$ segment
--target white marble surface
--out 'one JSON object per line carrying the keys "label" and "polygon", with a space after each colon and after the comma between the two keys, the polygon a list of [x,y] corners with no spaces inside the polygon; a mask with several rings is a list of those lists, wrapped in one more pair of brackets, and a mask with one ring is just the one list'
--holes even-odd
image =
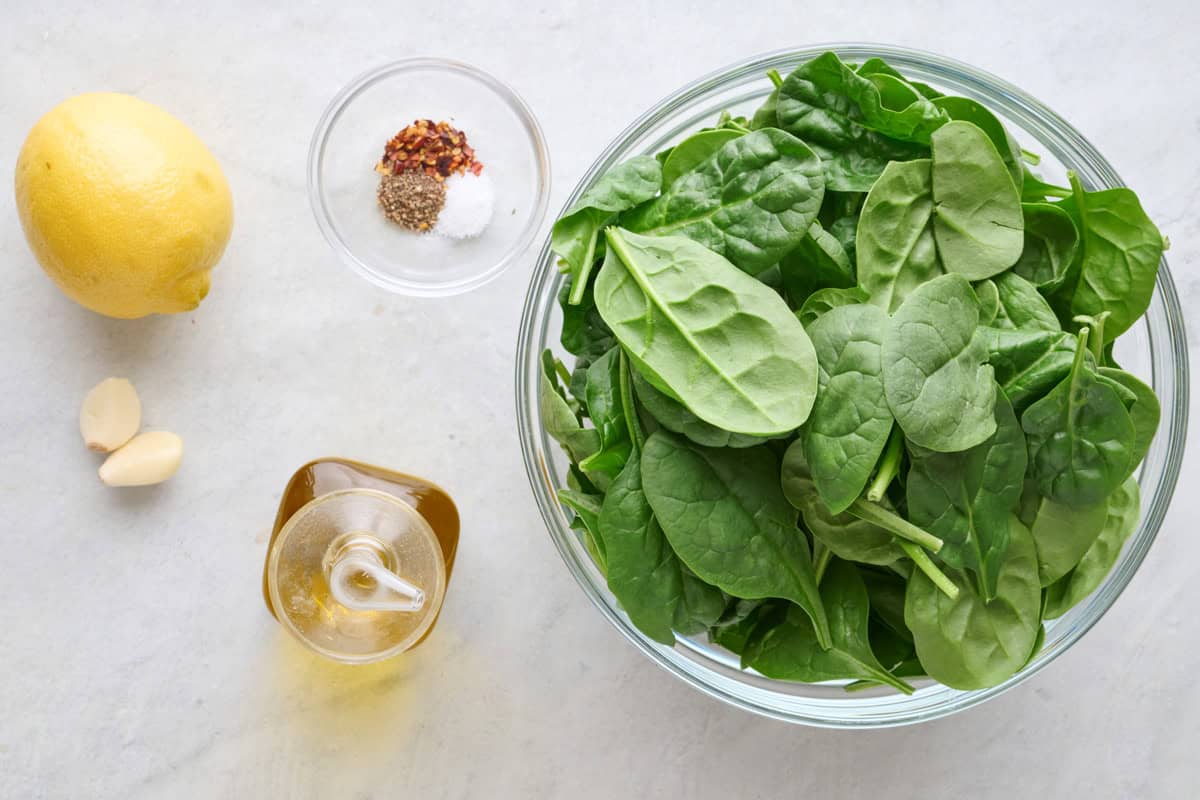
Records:
{"label": "white marble surface", "polygon": [[[1200,636],[1197,608],[1197,455],[1189,459],[1173,511],[1141,572],[1113,610],[1076,648],[1017,690],[958,717],[896,731],[836,733],[766,721],[706,698],[644,660],[590,606],[563,567],[540,524],[520,464],[510,383],[518,313],[528,278],[527,266],[468,296],[439,302],[388,296],[359,281],[335,261],[313,224],[304,189],[305,150],[318,114],[339,86],[365,68],[400,56],[441,53],[477,63],[514,84],[540,116],[553,154],[555,209],[598,150],[634,115],[694,76],[758,51],[828,40],[888,41],[940,51],[1008,77],[1070,118],[1108,155],[1173,241],[1171,262],[1189,313],[1200,303],[1200,113],[1196,109],[1200,19],[1193,3],[734,3],[584,3],[283,3],[274,12],[231,1],[136,9],[125,3],[7,4],[0,27],[0,186],[10,186],[19,143],[39,115],[68,94],[99,89],[133,92],[182,116],[209,144],[224,165],[237,202],[235,233],[209,297],[197,313],[132,322],[106,320],[72,305],[45,279],[25,246],[8,189],[0,192],[0,433],[0,507],[5,519],[0,575],[0,794],[4,798],[770,797],[1190,797],[1200,779]],[[261,605],[260,565],[278,494],[294,467],[321,454],[341,454],[426,475],[447,485],[460,504],[465,531],[454,582],[437,633],[410,658],[356,670],[322,663],[288,639]],[[116,492],[101,487],[76,432],[77,405],[92,382],[112,373],[130,376],[141,390],[148,424],[180,431],[189,448],[181,474],[161,488]]]}

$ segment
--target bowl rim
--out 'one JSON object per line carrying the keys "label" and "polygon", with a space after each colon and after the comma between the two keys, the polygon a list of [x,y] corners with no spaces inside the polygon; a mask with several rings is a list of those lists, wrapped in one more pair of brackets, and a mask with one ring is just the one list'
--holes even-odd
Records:
{"label": "bowl rim", "polygon": [[[398,294],[425,297],[439,297],[460,294],[480,287],[496,279],[526,251],[540,229],[548,207],[551,179],[550,155],[541,126],[526,101],[510,86],[484,70],[463,61],[433,56],[418,56],[388,62],[360,73],[336,93],[323,112],[313,132],[308,153],[307,185],[310,206],[322,235],[344,264],[374,285]],[[452,281],[430,282],[409,280],[376,269],[357,255],[339,232],[326,203],[321,171],[330,132],[352,102],[363,92],[382,81],[412,70],[447,72],[472,79],[491,91],[513,111],[528,135],[534,156],[535,199],[525,226],[493,265],[480,273]]]}
{"label": "bowl rim", "polygon": [[[545,453],[551,442],[538,424],[535,387],[538,356],[532,345],[544,342],[551,313],[538,314],[541,304],[555,300],[545,289],[557,282],[548,237],[531,276],[519,329],[515,367],[517,412],[522,452],[530,485],[552,542],[588,598],[631,643],[662,668],[713,698],[767,717],[819,727],[844,728],[888,727],[929,721],[979,705],[1030,678],[1073,645],[1104,615],[1132,578],[1161,527],[1180,472],[1186,440],[1189,394],[1187,345],[1182,310],[1165,256],[1162,260],[1146,324],[1149,330],[1151,312],[1163,318],[1165,341],[1158,343],[1148,335],[1152,381],[1158,391],[1161,379],[1167,390],[1164,415],[1151,455],[1162,449],[1154,493],[1143,496],[1142,518],[1105,582],[1072,612],[1082,614],[1053,649],[1045,648],[1021,671],[995,687],[972,691],[955,690],[936,683],[911,697],[900,695],[869,698],[852,710],[848,701],[800,697],[801,710],[770,702],[781,694],[762,685],[785,685],[742,672],[726,677],[708,655],[679,657],[688,648],[685,638],[670,647],[651,642],[608,602],[578,560],[578,553],[564,532],[561,508],[553,495],[554,480]],[[901,68],[935,71],[943,82],[995,95],[1005,106],[1005,118],[1014,117],[1060,160],[1080,170],[1081,162],[1105,188],[1125,186],[1112,166],[1072,125],[1035,98],[992,74],[959,61],[917,49],[883,44],[837,42],[776,50],[743,59],[709,73],[675,91],[640,115],[607,145],[580,180],[562,208],[566,210],[595,179],[653,127],[669,120],[674,112],[716,88],[740,88],[751,79],[735,80],[778,65],[781,69],[829,50],[850,58],[881,57]],[[930,707],[905,709],[920,694],[935,701]],[[1158,349],[1175,358],[1169,363],[1155,354]],[[1095,188],[1096,181],[1081,173],[1085,185]],[[1148,455],[1139,475],[1139,484],[1151,459]],[[1070,159],[1054,144],[1070,150]]]}

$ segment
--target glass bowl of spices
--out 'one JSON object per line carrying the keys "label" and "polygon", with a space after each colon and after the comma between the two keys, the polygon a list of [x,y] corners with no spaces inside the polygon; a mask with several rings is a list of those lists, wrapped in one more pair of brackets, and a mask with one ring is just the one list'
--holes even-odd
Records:
{"label": "glass bowl of spices", "polygon": [[527,248],[544,220],[550,179],[549,154],[538,122],[522,99],[508,86],[471,65],[437,58],[414,58],[387,64],[358,76],[333,99],[317,126],[310,149],[308,183],[311,206],[323,235],[344,262],[373,284],[400,294],[442,297],[471,290],[495,278]]}

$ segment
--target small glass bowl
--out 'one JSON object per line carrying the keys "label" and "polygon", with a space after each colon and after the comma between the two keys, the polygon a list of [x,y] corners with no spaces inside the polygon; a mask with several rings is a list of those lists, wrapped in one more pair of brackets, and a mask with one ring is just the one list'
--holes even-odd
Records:
{"label": "small glass bowl", "polygon": [[[1186,439],[1189,381],[1183,315],[1165,258],[1162,262],[1149,312],[1118,342],[1116,360],[1151,383],[1162,404],[1160,429],[1138,474],[1142,500],[1141,521],[1103,585],[1060,619],[1047,622],[1044,648],[1020,673],[987,690],[959,691],[925,679],[910,697],[882,687],[848,694],[840,683],[806,684],[773,680],[739,668],[739,658],[701,636],[679,637],[673,647],[649,640],[628,619],[569,523],[570,513],[556,501],[556,491],[564,485],[568,461],[544,430],[537,402],[540,354],[547,346],[564,356],[557,340],[562,318],[556,299],[562,280],[547,242],[541,252],[527,295],[519,335],[515,374],[518,423],[526,470],[540,512],[565,563],[591,601],[628,640],[654,662],[701,691],[736,706],[780,720],[825,727],[868,728],[910,724],[955,713],[988,700],[1025,680],[1067,650],[1099,620],[1134,576],[1163,522],[1180,470]],[[972,66],[924,52],[877,45],[837,44],[764,54],[709,75],[672,94],[631,124],[600,156],[565,203],[567,208],[611,166],[634,155],[656,152],[715,120],[722,109],[737,114],[751,114],[771,90],[767,69],[785,74],[828,49],[852,63],[879,56],[907,75],[952,93],[976,99],[1000,116],[1024,146],[1043,155],[1039,170],[1054,183],[1064,181],[1066,168],[1074,169],[1090,190],[1124,185],[1109,163],[1066,121],[1018,88]]]}
{"label": "small glass bowl", "polygon": [[[539,124],[524,101],[508,86],[472,65],[436,58],[413,58],[387,64],[360,75],[334,97],[315,130],[309,153],[308,187],[312,209],[323,235],[344,262],[374,285],[397,293],[421,296],[446,296],[472,290],[496,278],[529,246],[545,215],[550,179],[549,155]],[[387,220],[377,205],[376,193],[380,176],[374,170],[387,141],[416,119],[446,120],[465,133],[494,188],[495,203],[491,222],[479,237],[457,240],[431,233],[417,234]]]}

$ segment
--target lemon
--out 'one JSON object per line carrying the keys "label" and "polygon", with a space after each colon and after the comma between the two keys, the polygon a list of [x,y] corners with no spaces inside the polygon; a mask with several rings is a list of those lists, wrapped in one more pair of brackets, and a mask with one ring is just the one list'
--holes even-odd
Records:
{"label": "lemon", "polygon": [[156,106],[126,94],[89,93],[70,98],[45,114],[30,131],[19,155],[15,177],[16,203],[26,238],[40,265],[67,296],[89,309],[112,317],[130,318],[195,309],[208,292],[210,271],[220,258],[230,237],[233,219],[231,193],[218,162],[201,141],[182,122]]}

